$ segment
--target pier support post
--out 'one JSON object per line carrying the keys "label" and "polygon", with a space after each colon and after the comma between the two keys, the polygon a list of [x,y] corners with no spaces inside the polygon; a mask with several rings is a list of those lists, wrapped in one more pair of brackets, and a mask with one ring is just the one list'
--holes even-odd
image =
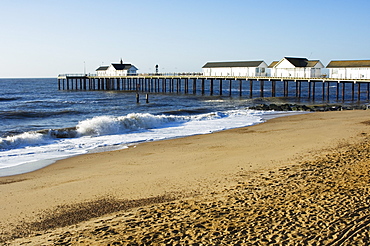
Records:
{"label": "pier support post", "polygon": [[239,82],[239,96],[242,97],[242,79],[240,79]]}
{"label": "pier support post", "polygon": [[210,82],[210,94],[212,97],[213,93],[213,79],[211,79]]}
{"label": "pier support post", "polygon": [[289,95],[289,81],[287,80],[288,81],[284,81],[284,97],[288,97]]}
{"label": "pier support post", "polygon": [[322,99],[324,102],[325,98],[325,83],[323,80],[322,85]]}
{"label": "pier support post", "polygon": [[232,95],[232,79],[230,79],[229,82],[229,97],[233,96]]}
{"label": "pier support post", "polygon": [[223,81],[224,80],[220,79],[219,90],[219,95],[222,96],[223,85]]}
{"label": "pier support post", "polygon": [[188,94],[189,84],[189,79],[187,78],[185,78],[185,82],[183,83],[185,83],[185,87],[184,92],[186,94]]}
{"label": "pier support post", "polygon": [[358,87],[358,94],[357,92],[358,96],[357,94],[357,100],[360,101],[361,87],[361,83],[359,82],[357,83]]}
{"label": "pier support post", "polygon": [[298,97],[298,81],[296,80],[294,80],[295,84],[296,96],[297,99]]}
{"label": "pier support post", "polygon": [[355,91],[354,93],[355,89],[355,82],[352,82],[352,87],[351,96],[353,101],[354,99],[354,95]]}
{"label": "pier support post", "polygon": [[117,90],[120,90],[120,78],[117,78],[116,81],[116,86]]}
{"label": "pier support post", "polygon": [[260,97],[264,97],[264,80],[260,80]]}
{"label": "pier support post", "polygon": [[347,83],[343,82],[342,83],[342,99],[344,102],[345,98],[345,84]]}
{"label": "pier support post", "polygon": [[289,95],[289,81],[286,81],[286,89],[285,87],[286,91],[286,97],[290,96]]}
{"label": "pier support post", "polygon": [[204,95],[205,93],[205,80],[203,77],[201,80],[201,94]]}
{"label": "pier support post", "polygon": [[251,79],[249,80],[250,84],[250,98],[254,97],[253,96],[253,80]]}
{"label": "pier support post", "polygon": [[314,80],[312,83],[312,99],[314,102],[315,98],[315,94],[316,88],[315,87],[316,83]]}
{"label": "pier support post", "polygon": [[196,84],[197,78],[194,78],[193,81],[193,93],[195,96],[196,92]]}
{"label": "pier support post", "polygon": [[336,99],[338,102],[339,98],[339,87],[340,83],[338,81],[336,84]]}

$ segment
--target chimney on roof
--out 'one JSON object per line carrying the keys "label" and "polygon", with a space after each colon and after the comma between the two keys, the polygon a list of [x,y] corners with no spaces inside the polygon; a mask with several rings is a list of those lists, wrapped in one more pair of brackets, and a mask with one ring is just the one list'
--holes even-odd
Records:
{"label": "chimney on roof", "polygon": [[123,64],[123,61],[121,57],[120,64]]}

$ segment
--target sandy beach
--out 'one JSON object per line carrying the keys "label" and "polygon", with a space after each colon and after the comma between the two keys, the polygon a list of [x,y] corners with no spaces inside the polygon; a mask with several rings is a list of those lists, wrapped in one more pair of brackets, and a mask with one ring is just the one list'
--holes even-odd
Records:
{"label": "sandy beach", "polygon": [[367,245],[370,239],[370,110],[354,110],[353,111],[321,112],[276,118],[254,126],[176,139],[139,144],[123,150],[83,155],[59,161],[45,168],[26,174],[0,178],[0,225],[1,229],[0,244],[9,245],[245,245]]}

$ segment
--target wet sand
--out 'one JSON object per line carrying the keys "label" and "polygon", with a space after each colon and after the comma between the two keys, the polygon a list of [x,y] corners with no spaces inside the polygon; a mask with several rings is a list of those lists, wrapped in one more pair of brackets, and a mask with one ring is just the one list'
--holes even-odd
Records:
{"label": "wet sand", "polygon": [[35,172],[0,179],[1,207],[0,217],[2,233],[1,240],[8,245],[127,245],[153,244],[208,245],[246,245],[250,244],[271,245],[315,245],[363,245],[370,239],[370,145],[368,141],[370,134],[370,111],[342,111],[290,116],[271,120],[264,124],[205,135],[141,144],[126,150],[85,155],[67,159]]}

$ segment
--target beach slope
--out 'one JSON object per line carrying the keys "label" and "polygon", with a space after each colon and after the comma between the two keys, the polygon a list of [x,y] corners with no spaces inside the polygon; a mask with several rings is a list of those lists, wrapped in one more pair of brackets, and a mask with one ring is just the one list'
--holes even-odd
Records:
{"label": "beach slope", "polygon": [[[204,135],[147,143],[142,143],[124,150],[83,155],[59,161],[43,169],[25,174],[0,178],[0,224],[2,232],[1,240],[11,245],[25,244],[32,245],[37,244],[52,245],[57,242],[78,245],[89,245],[93,242],[104,244],[151,243],[168,243],[179,242],[184,245],[197,242],[208,244],[230,244],[251,242],[268,243],[287,243],[300,241],[329,243],[345,241],[349,238],[362,242],[369,238],[369,208],[370,203],[369,170],[370,150],[367,140],[370,135],[370,111],[363,110],[304,114],[272,119],[262,124]],[[13,241],[17,237],[25,237]]]}

